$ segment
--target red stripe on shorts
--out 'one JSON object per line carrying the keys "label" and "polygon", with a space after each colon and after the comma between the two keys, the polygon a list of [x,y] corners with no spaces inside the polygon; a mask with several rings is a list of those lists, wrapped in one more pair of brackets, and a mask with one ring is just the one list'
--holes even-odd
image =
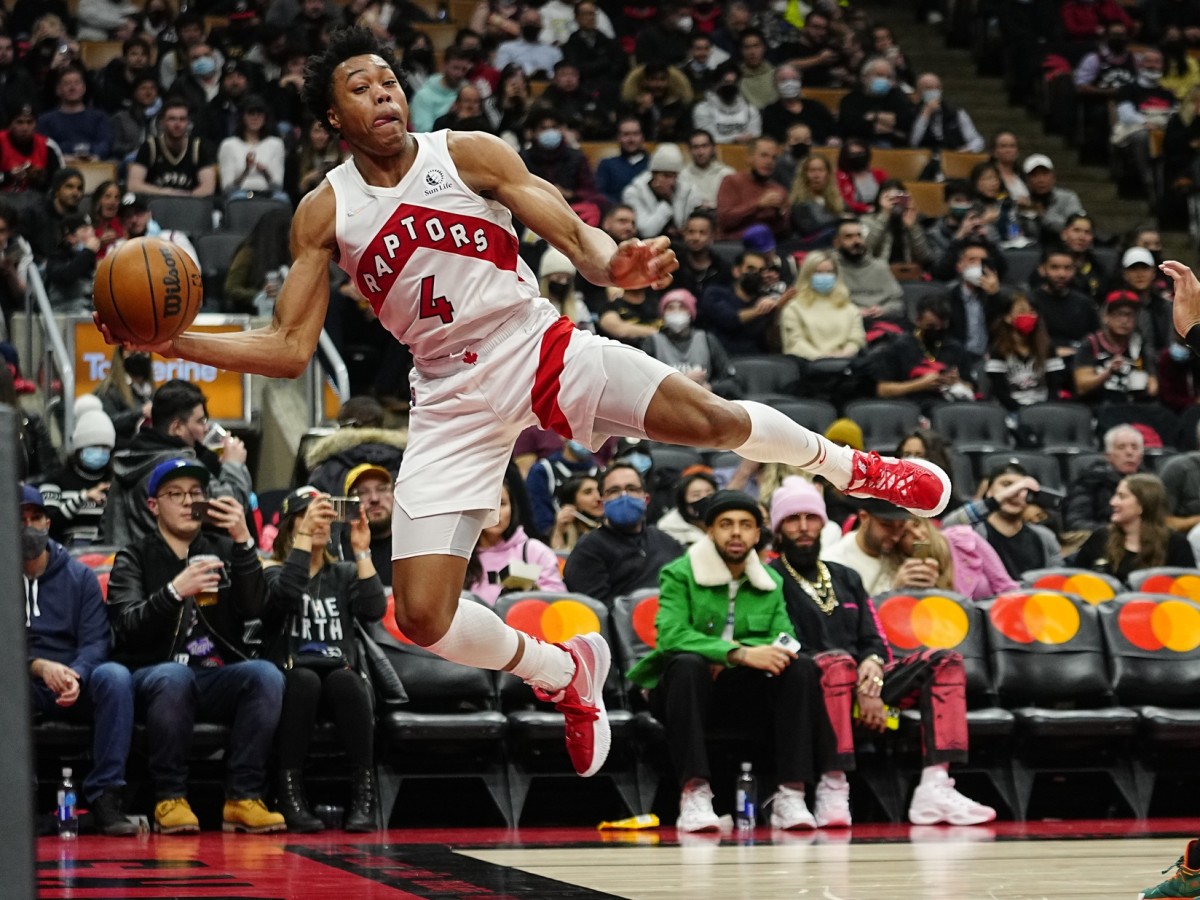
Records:
{"label": "red stripe on shorts", "polygon": [[539,354],[539,360],[531,395],[531,406],[543,430],[551,430],[568,439],[573,437],[569,424],[559,404],[558,396],[567,347],[575,329],[573,324],[567,317],[561,317],[544,332]]}

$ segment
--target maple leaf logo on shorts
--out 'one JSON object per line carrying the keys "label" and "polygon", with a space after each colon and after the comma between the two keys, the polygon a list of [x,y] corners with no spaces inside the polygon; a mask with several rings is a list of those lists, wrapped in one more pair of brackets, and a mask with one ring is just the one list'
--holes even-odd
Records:
{"label": "maple leaf logo on shorts", "polygon": [[472,365],[476,363],[478,359],[478,354],[470,350],[463,353],[463,360],[466,364],[470,364]]}

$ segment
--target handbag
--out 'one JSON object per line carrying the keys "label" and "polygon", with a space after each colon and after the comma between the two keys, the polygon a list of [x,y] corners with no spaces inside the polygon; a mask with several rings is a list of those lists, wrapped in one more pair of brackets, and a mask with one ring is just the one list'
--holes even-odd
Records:
{"label": "handbag", "polygon": [[379,706],[386,710],[393,710],[409,702],[409,697],[398,674],[388,658],[363,625],[356,618],[355,628],[360,654],[361,665],[373,688],[375,697]]}

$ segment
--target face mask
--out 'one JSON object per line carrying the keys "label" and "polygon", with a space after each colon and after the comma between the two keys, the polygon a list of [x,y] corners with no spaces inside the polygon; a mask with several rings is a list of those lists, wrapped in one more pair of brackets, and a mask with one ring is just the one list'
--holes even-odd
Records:
{"label": "face mask", "polygon": [[981,283],[983,272],[981,265],[976,264],[966,267],[961,274],[963,280],[969,284],[978,287]]}
{"label": "face mask", "polygon": [[673,310],[664,314],[663,318],[664,326],[667,330],[677,334],[685,331],[691,326],[691,316],[686,310]]}
{"label": "face mask", "polygon": [[641,496],[636,496],[628,494],[623,494],[615,498],[605,501],[604,508],[606,518],[611,525],[619,529],[631,529],[642,521],[646,511],[646,500]]}
{"label": "face mask", "polygon": [[837,276],[833,273],[823,272],[813,273],[811,280],[811,287],[817,294],[826,295],[832,291],[836,284]]}
{"label": "face mask", "polygon": [[863,153],[853,153],[846,156],[846,165],[849,170],[855,172],[860,172],[867,169],[869,158],[867,154]]}
{"label": "face mask", "polygon": [[651,457],[647,453],[639,451],[635,451],[621,456],[621,461],[633,466],[638,471],[639,475],[644,476],[648,473],[652,465]]}
{"label": "face mask", "polygon": [[1158,71],[1144,71],[1138,74],[1139,85],[1148,88],[1157,86],[1161,81],[1163,73]]}
{"label": "face mask", "polygon": [[81,466],[89,471],[95,472],[102,471],[107,465],[111,456],[111,451],[108,447],[94,446],[82,448],[79,453],[79,461]]}
{"label": "face mask", "polygon": [[1107,48],[1114,53],[1118,54],[1122,53],[1127,49],[1128,43],[1127,39],[1123,37],[1114,37],[1107,40]]}
{"label": "face mask", "polygon": [[144,115],[148,118],[157,116],[162,107],[162,98],[156,98],[154,102],[144,110]]}
{"label": "face mask", "polygon": [[716,94],[724,103],[729,104],[733,103],[737,98],[739,90],[737,84],[723,84],[716,88]]}
{"label": "face mask", "polygon": [[1036,330],[1039,319],[1038,315],[1034,313],[1014,315],[1012,324],[1015,330],[1019,333],[1026,336],[1030,335]]}
{"label": "face mask", "polygon": [[541,31],[541,27],[537,25],[526,25],[521,27],[521,35],[524,40],[532,43],[537,42]]}
{"label": "face mask", "polygon": [[799,79],[787,79],[780,82],[777,86],[777,91],[780,97],[787,99],[793,99],[799,97],[801,93],[802,84]]}
{"label": "face mask", "polygon": [[949,213],[952,218],[960,221],[965,218],[971,209],[971,205],[953,205],[949,206]]}
{"label": "face mask", "polygon": [[549,282],[547,286],[550,299],[561,301],[567,298],[570,288],[570,284],[558,282]]}
{"label": "face mask", "polygon": [[21,539],[23,560],[30,561],[36,559],[46,550],[49,539],[49,528],[43,529],[37,529],[31,526],[23,526]]}
{"label": "face mask", "polygon": [[537,138],[538,144],[545,149],[552,150],[557,148],[561,145],[562,139],[562,133],[555,129],[549,129],[538,133]]}
{"label": "face mask", "polygon": [[868,89],[871,94],[877,96],[881,96],[887,94],[891,88],[891,82],[889,78],[881,76],[875,76],[870,79]]}
{"label": "face mask", "polygon": [[922,99],[924,103],[931,103],[939,101],[942,96],[942,91],[939,89],[930,89],[922,92]]}
{"label": "face mask", "polygon": [[797,160],[807,157],[811,151],[811,144],[807,143],[798,143],[789,145],[789,151],[792,157]]}
{"label": "face mask", "polygon": [[696,502],[682,505],[680,512],[687,521],[698,524],[703,521],[705,511],[709,502],[709,497]]}
{"label": "face mask", "polygon": [[921,338],[924,344],[931,347],[939,343],[942,339],[946,331],[945,327],[940,326],[926,328],[921,330]]}
{"label": "face mask", "polygon": [[1172,344],[1169,349],[1170,358],[1176,362],[1183,363],[1189,361],[1192,357],[1192,352],[1189,347],[1179,344]]}
{"label": "face mask", "polygon": [[191,70],[194,75],[198,77],[208,77],[216,71],[216,65],[215,61],[212,57],[204,56],[196,59],[191,62]]}
{"label": "face mask", "polygon": [[762,293],[763,289],[763,278],[760,272],[755,271],[746,273],[739,277],[738,285],[743,294],[751,300],[757,300]]}
{"label": "face mask", "polygon": [[693,27],[693,21],[691,17],[687,16],[682,16],[677,22],[677,30],[686,34],[691,32]]}
{"label": "face mask", "polygon": [[591,450],[585,445],[575,440],[568,440],[565,446],[579,461],[584,462],[590,461],[593,455]]}

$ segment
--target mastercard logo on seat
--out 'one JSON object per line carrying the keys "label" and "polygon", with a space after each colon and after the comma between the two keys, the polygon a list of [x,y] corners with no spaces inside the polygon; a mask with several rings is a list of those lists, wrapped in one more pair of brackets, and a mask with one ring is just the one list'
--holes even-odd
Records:
{"label": "mastercard logo on seat", "polygon": [[1200,647],[1200,608],[1184,600],[1172,600],[1134,599],[1123,604],[1117,618],[1120,634],[1138,648],[1149,651],[1168,650],[1180,653],[1187,653]]}
{"label": "mastercard logo on seat", "polygon": [[1139,587],[1139,591],[1145,593],[1166,594],[1184,597],[1200,603],[1200,576],[1192,574],[1178,575],[1158,574],[1146,578]]}
{"label": "mastercard logo on seat", "polygon": [[959,645],[969,633],[970,623],[967,613],[959,603],[947,596],[927,595],[920,598],[901,594],[887,597],[880,606],[878,612],[886,637],[893,646],[905,651],[925,647],[936,649],[950,649]]}
{"label": "mastercard logo on seat", "polygon": [[516,602],[507,612],[505,619],[506,624],[541,640],[553,643],[561,643],[580,634],[595,633],[601,631],[599,617],[592,609],[579,601],[564,599],[549,601],[531,598]]}
{"label": "mastercard logo on seat", "polygon": [[1049,573],[1041,576],[1032,584],[1034,588],[1056,591],[1076,595],[1093,605],[1112,600],[1115,596],[1115,591],[1109,583],[1095,573]]}
{"label": "mastercard logo on seat", "polygon": [[659,598],[655,596],[645,598],[639,602],[632,612],[632,623],[635,634],[646,645],[651,648],[655,648],[657,643],[657,634],[656,619],[659,608]]}
{"label": "mastercard logo on seat", "polygon": [[1062,594],[1049,591],[1011,593],[999,596],[993,601],[988,614],[993,627],[1003,635],[1014,642],[1025,644],[1037,643],[1053,645],[1067,643],[1078,634],[1080,626],[1080,614],[1074,602]]}

